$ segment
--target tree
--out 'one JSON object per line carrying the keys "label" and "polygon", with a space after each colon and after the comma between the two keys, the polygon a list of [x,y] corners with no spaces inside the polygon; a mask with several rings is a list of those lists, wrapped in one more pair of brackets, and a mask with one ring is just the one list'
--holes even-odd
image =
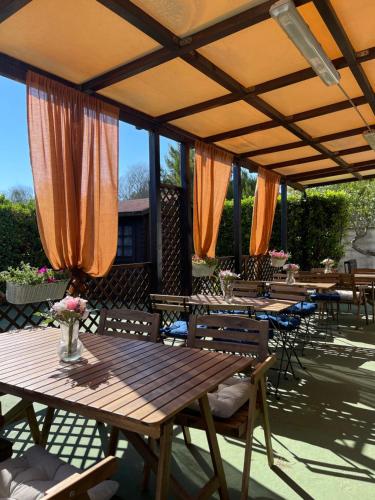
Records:
{"label": "tree", "polygon": [[[161,165],[161,180],[163,183],[180,186],[181,185],[180,166],[180,152],[178,148],[170,144],[169,146],[167,155],[164,158],[165,165]],[[194,153],[193,149],[190,149],[190,164],[191,178],[193,178],[194,166]]]}
{"label": "tree", "polygon": [[[242,199],[247,198],[250,196],[254,196],[256,187],[257,177],[255,173],[251,173],[242,167],[241,171],[241,175]],[[228,189],[226,199],[231,200],[233,199],[233,185],[232,181],[228,184]]]}
{"label": "tree", "polygon": [[349,205],[350,227],[354,230],[355,235],[351,243],[353,249],[364,255],[371,256],[375,256],[375,251],[362,248],[359,241],[365,237],[369,229],[375,226],[375,180],[370,180],[357,181],[345,184],[345,187],[341,185],[323,187],[314,189],[321,191],[344,191],[347,195],[349,199]]}
{"label": "tree", "polygon": [[119,200],[127,200],[132,199],[147,198],[149,195],[149,169],[147,165],[143,164],[135,164],[127,171],[125,175],[121,176],[119,180],[118,196]]}
{"label": "tree", "polygon": [[10,201],[14,203],[27,204],[34,199],[34,193],[32,188],[28,186],[18,185],[10,188],[7,192],[6,196]]}

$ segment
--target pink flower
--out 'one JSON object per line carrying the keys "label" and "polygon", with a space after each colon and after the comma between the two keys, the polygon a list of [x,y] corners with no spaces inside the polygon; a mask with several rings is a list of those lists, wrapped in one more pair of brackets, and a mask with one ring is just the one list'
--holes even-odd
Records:
{"label": "pink flower", "polygon": [[65,301],[65,303],[67,310],[74,311],[78,308],[79,308],[79,298],[68,297]]}
{"label": "pink flower", "polygon": [[48,270],[49,269],[45,266],[41,267],[37,272],[39,274],[43,274],[47,272]]}

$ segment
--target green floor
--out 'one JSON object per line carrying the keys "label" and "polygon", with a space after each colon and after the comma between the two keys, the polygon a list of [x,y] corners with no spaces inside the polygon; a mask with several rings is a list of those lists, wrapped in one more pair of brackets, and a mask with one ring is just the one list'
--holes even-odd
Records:
{"label": "green floor", "polygon": [[[277,401],[270,394],[271,423],[276,461],[275,470],[270,470],[267,465],[261,427],[256,429],[251,477],[250,497],[260,499],[353,499],[354,495],[362,500],[375,498],[375,327],[372,323],[367,327],[355,325],[352,316],[343,317],[331,336],[322,336],[306,349],[303,361],[307,370],[299,370],[300,381],[291,379],[282,382],[281,400]],[[49,450],[77,466],[86,468],[102,456],[101,441],[107,437],[96,427],[94,422],[60,411],[54,423],[48,446]],[[204,434],[198,431],[191,431],[195,446],[189,451],[184,444],[177,428],[173,449],[173,470],[188,490],[194,492],[202,485],[210,473],[210,462]],[[117,456],[122,458],[117,478],[121,484],[118,496],[126,500],[152,498],[152,484],[149,494],[141,494],[142,462],[127,442],[121,441]],[[243,442],[219,437],[231,499],[238,499],[243,456]],[[19,453],[31,444],[27,426],[23,421],[6,430],[2,434],[14,441],[14,451]],[[3,411],[13,404],[15,399],[11,397],[3,397]],[[42,419],[44,410],[39,406],[37,415]]]}

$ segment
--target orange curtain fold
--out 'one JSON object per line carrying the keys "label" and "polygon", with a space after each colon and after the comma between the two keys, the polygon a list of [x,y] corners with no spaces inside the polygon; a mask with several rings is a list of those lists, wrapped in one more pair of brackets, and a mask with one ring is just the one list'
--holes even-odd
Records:
{"label": "orange curtain fold", "polygon": [[215,252],[219,228],[228,185],[231,173],[231,168],[233,159],[233,155],[218,149],[211,145],[196,141],[195,150],[194,196],[194,202],[193,233],[195,254],[201,257],[215,257]]}
{"label": "orange curtain fold", "polygon": [[27,77],[27,99],[29,143],[37,212],[38,227],[44,250],[52,266],[56,269],[80,269],[90,275],[96,277],[105,275],[110,268],[116,255],[117,247],[118,215],[118,109],[99,100],[45,77],[29,71]]}
{"label": "orange curtain fold", "polygon": [[253,210],[250,244],[250,256],[263,255],[267,253],[271,236],[280,182],[280,176],[275,173],[259,167]]}

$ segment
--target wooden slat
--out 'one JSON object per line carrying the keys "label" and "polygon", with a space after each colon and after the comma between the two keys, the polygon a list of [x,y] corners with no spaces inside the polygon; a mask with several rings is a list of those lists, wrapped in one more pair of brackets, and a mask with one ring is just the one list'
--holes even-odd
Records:
{"label": "wooden slat", "polygon": [[[0,390],[30,400],[45,404],[51,408],[59,408],[136,432],[158,437],[162,423],[180,411],[192,401],[212,390],[227,377],[252,364],[251,358],[239,360],[234,356],[187,348],[172,347],[161,344],[82,333],[80,337],[86,348],[83,354],[83,361],[77,364],[66,365],[62,371],[55,349],[60,334],[58,329],[45,329],[42,349],[33,349],[40,344],[40,332],[26,330],[0,336]],[[10,345],[17,354],[13,359],[13,364],[8,364],[3,370],[3,363],[9,363]]]}

